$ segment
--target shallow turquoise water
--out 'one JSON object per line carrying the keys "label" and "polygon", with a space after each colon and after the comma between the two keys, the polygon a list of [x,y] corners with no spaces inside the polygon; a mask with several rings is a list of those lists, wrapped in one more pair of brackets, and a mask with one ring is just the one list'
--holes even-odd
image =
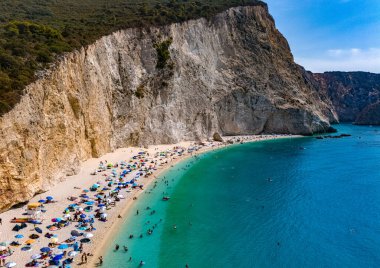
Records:
{"label": "shallow turquoise water", "polygon": [[[111,247],[105,256],[105,267],[138,267],[141,260],[145,261],[147,267],[196,267],[380,267],[380,127],[338,126],[340,132],[353,134],[349,138],[318,140],[314,138],[287,139],[240,145],[204,154],[198,160],[190,159],[176,166],[162,176],[170,182],[168,187],[161,180],[150,194],[144,194],[125,221],[124,227],[115,239],[115,243],[128,246],[128,253],[121,250],[115,253]],[[161,200],[165,192],[172,198],[167,202]],[[145,233],[155,226],[152,236]],[[135,234],[133,239],[128,238],[130,234]],[[134,214],[139,208],[139,216]],[[157,212],[150,216],[153,209]]]}

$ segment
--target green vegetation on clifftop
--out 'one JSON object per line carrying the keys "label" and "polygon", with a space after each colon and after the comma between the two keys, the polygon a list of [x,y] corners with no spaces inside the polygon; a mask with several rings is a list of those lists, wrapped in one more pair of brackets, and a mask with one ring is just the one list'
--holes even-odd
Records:
{"label": "green vegetation on clifftop", "polygon": [[[19,100],[25,86],[37,78],[36,73],[45,69],[54,61],[58,55],[62,54],[92,43],[96,40],[117,30],[134,27],[145,27],[155,25],[159,26],[175,22],[179,22],[204,17],[208,18],[232,6],[247,5],[266,5],[258,0],[165,0],[158,1],[148,0],[44,0],[2,0],[0,6],[0,115],[10,110]],[[167,59],[166,43],[157,45],[158,58],[157,69],[165,67]]]}

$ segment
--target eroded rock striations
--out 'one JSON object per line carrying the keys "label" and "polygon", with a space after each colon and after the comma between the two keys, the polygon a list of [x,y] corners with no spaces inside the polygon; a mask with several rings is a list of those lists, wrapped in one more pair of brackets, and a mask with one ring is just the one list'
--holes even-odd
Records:
{"label": "eroded rock striations", "polygon": [[312,74],[319,85],[316,86],[322,96],[328,96],[341,122],[353,122],[357,124],[380,124],[380,74],[377,74],[365,72],[326,72],[321,74]]}
{"label": "eroded rock striations", "polygon": [[25,201],[59,181],[66,175],[75,173],[81,161],[107,153],[119,147],[173,142],[210,138],[216,132],[224,135],[270,133],[310,134],[327,130],[330,122],[336,121],[336,116],[327,103],[321,100],[316,89],[308,80],[306,72],[294,62],[287,42],[276,28],[265,4],[259,3],[254,6],[232,8],[209,20],[201,19],[159,28],[139,29],[130,29],[114,33],[79,51],[66,55],[46,77],[28,86],[20,103],[0,120],[0,210],[6,209],[17,203]]}

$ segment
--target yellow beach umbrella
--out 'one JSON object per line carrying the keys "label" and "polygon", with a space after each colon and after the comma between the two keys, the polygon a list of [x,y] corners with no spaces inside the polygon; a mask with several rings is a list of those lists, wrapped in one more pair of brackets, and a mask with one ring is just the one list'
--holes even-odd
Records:
{"label": "yellow beach umbrella", "polygon": [[28,239],[30,240],[26,240],[25,243],[26,244],[31,244],[35,242],[35,240],[33,239]]}
{"label": "yellow beach umbrella", "polygon": [[54,237],[52,238],[51,239],[52,244],[53,243],[57,243],[58,242],[58,238]]}

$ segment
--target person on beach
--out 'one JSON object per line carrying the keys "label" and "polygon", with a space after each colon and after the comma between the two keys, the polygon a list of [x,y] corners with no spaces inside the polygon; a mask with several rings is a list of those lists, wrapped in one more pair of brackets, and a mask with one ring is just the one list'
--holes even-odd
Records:
{"label": "person on beach", "polygon": [[99,258],[99,265],[100,267],[103,263],[103,258],[101,255]]}
{"label": "person on beach", "polygon": [[118,245],[120,244],[116,244],[115,249],[115,251],[118,251],[120,246]]}
{"label": "person on beach", "polygon": [[125,252],[128,252],[128,247],[124,245],[123,247]]}
{"label": "person on beach", "polygon": [[0,225],[2,225],[2,218],[0,218]]}
{"label": "person on beach", "polygon": [[88,254],[84,253],[83,254],[81,257],[82,264],[83,263],[87,263],[87,255]]}

